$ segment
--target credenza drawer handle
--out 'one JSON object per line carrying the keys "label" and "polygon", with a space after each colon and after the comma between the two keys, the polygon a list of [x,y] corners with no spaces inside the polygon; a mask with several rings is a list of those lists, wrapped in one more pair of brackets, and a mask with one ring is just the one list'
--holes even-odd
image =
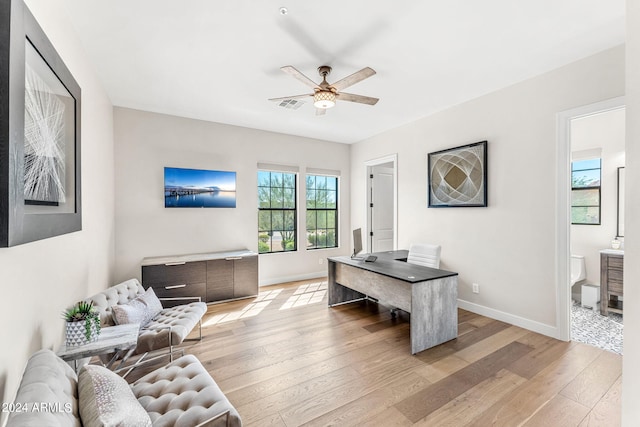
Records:
{"label": "credenza drawer handle", "polygon": [[186,284],[181,284],[177,285],[165,286],[165,289],[168,290],[174,289],[183,288],[187,286]]}
{"label": "credenza drawer handle", "polygon": [[185,262],[171,262],[169,263],[165,263],[165,266],[171,266],[184,265],[187,263]]}
{"label": "credenza drawer handle", "polygon": [[234,257],[226,257],[225,260],[241,260],[242,258],[241,256],[238,256]]}

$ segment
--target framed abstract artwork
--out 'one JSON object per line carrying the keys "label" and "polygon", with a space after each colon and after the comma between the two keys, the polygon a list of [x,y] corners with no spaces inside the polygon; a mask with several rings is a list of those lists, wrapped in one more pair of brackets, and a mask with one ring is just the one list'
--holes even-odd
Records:
{"label": "framed abstract artwork", "polygon": [[474,143],[428,154],[428,207],[487,207],[487,141]]}
{"label": "framed abstract artwork", "polygon": [[0,81],[5,82],[7,90],[0,90],[0,192],[0,247],[8,247],[81,230],[80,135],[81,89],[55,49],[22,0],[11,0],[0,3],[0,61],[3,65],[0,69]]}

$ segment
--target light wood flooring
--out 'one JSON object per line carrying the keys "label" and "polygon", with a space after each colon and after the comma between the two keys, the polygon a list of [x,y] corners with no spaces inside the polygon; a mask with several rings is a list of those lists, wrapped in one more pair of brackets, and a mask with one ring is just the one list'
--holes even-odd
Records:
{"label": "light wood flooring", "polygon": [[393,320],[387,307],[369,302],[355,303],[332,308],[327,307],[326,280],[312,280],[262,288],[258,298],[211,305],[203,320],[203,341],[184,343],[185,351],[198,357],[239,412],[245,426],[463,426],[620,426],[621,356],[580,343],[560,341],[459,309],[459,335],[457,339],[415,355],[410,355],[409,318],[406,312]]}

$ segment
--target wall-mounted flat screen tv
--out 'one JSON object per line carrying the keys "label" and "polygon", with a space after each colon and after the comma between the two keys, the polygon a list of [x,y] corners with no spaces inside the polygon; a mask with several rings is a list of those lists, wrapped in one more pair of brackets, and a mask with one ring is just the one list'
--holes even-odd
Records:
{"label": "wall-mounted flat screen tv", "polygon": [[179,207],[190,208],[236,208],[236,172],[190,169],[164,167],[165,208]]}

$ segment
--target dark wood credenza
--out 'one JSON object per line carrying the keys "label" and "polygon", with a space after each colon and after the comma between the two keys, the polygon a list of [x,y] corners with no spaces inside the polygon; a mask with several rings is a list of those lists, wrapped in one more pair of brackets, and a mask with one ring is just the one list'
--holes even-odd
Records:
{"label": "dark wood credenza", "polygon": [[609,249],[600,251],[601,281],[601,286],[600,311],[602,315],[606,316],[609,311],[622,313],[623,305],[623,301],[618,297],[623,297],[623,275],[624,253],[622,250],[616,250]]}
{"label": "dark wood credenza", "polygon": [[145,288],[152,287],[159,298],[173,298],[198,297],[204,302],[211,303],[256,296],[258,292],[258,254],[248,250],[239,250],[235,251],[217,252],[208,253],[144,258],[142,262],[142,283]]}

